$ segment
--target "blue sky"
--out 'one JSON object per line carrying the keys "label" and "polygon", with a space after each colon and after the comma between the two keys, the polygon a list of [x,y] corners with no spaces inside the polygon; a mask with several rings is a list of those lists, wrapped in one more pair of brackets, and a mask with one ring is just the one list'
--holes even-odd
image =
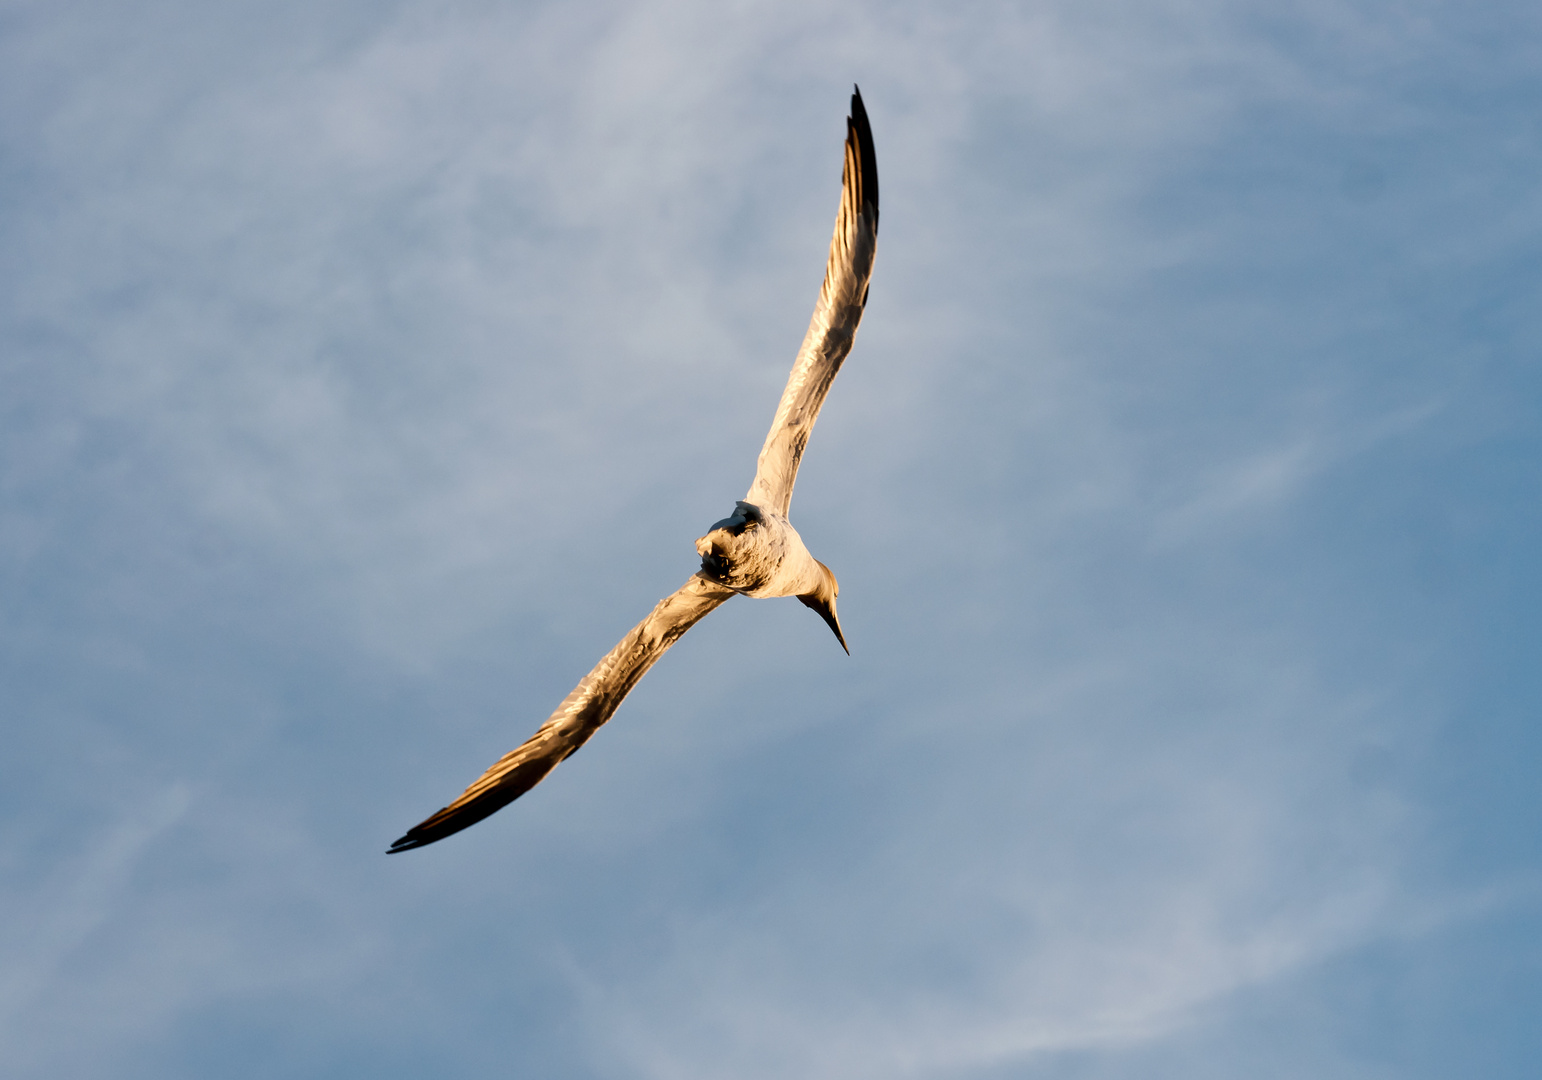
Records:
{"label": "blue sky", "polygon": [[[906,4],[64,3],[0,7],[0,655],[6,752],[0,756],[0,1072],[17,1077],[1065,1078],[1531,1076],[1542,1047],[1542,665],[1536,660],[1542,590],[1542,18],[1527,4],[1173,3]],[[691,542],[742,493],[816,294],[838,194],[844,112],[855,81],[871,112],[885,201],[875,277],[863,330],[809,445],[792,513],[809,547],[839,575],[849,659],[800,604],[733,600],[681,641],[594,740],[526,799],[444,844],[387,859],[383,848],[532,731],[594,661],[697,564]]]}

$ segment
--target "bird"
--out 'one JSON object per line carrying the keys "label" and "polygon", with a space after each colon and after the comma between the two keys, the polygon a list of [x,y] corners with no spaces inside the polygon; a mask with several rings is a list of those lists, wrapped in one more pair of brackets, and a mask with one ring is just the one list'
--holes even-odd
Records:
{"label": "bird", "polygon": [[758,459],[752,486],[733,511],[695,542],[701,568],[677,591],[660,601],[578,684],[531,738],[498,760],[450,804],[412,828],[390,845],[389,854],[431,845],[484,819],[529,791],[605,724],[644,674],[696,623],[735,595],[763,598],[793,596],[822,617],[846,652],[850,653],[837,614],[838,580],[826,565],[813,557],[787,516],[800,462],[824,399],[850,350],[866,304],[874,260],[879,216],[878,176],[871,129],[859,87],[854,87],[847,120],[841,197],[819,298]]}

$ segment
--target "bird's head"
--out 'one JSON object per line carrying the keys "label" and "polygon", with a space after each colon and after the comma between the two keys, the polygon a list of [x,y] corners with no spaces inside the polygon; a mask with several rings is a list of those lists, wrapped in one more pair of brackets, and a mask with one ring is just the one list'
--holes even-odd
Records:
{"label": "bird's head", "polygon": [[798,595],[798,599],[806,606],[817,612],[826,622],[835,634],[843,649],[849,654],[849,650],[840,626],[836,610],[836,601],[839,590],[837,579],[827,566],[815,560],[822,574],[820,582],[812,592]]}

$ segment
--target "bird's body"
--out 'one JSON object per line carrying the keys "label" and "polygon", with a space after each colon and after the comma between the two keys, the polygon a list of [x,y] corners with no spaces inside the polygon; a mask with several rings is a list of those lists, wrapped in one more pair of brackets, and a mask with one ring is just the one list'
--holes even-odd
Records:
{"label": "bird's body", "polygon": [[741,500],[731,516],[714,524],[706,535],[696,541],[696,549],[702,557],[702,575],[742,595],[754,598],[797,596],[815,591],[823,580],[822,565],[811,555],[798,533],[786,517]]}
{"label": "bird's body", "polygon": [[714,524],[696,543],[702,569],[663,601],[590,671],[532,737],[498,761],[451,804],[413,828],[391,845],[392,853],[425,846],[483,819],[529,790],[604,724],[648,668],[694,624],[736,593],[755,598],[794,596],[821,615],[846,649],[836,612],[837,581],[828,568],[812,556],[788,518],[791,495],[801,458],[826,393],[850,350],[864,308],[872,269],[878,222],[877,170],[870,127],[859,92],[854,92],[848,119],[841,201],[820,296],[758,461],[754,482],[731,516]]}
{"label": "bird's body", "polygon": [[849,652],[834,609],[839,585],[827,566],[813,557],[787,517],[739,499],[733,516],[718,522],[695,545],[702,558],[701,577],[746,596],[760,598],[795,596],[824,617],[843,647]]}

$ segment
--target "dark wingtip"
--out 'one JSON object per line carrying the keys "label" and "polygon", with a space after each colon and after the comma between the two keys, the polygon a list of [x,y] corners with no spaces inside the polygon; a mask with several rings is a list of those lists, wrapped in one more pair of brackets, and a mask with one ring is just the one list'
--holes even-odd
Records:
{"label": "dark wingtip", "polygon": [[848,121],[848,137],[854,144],[858,166],[858,186],[862,203],[872,207],[875,232],[879,214],[879,184],[875,150],[869,121],[861,95],[859,87],[854,84]]}
{"label": "dark wingtip", "polygon": [[429,835],[429,827],[446,811],[442,810],[413,828],[392,843],[386,854],[395,854],[427,845],[449,834],[449,832],[435,832]]}
{"label": "dark wingtip", "polygon": [[507,773],[498,785],[484,792],[474,799],[444,808],[415,826],[393,843],[387,853],[393,854],[429,845],[474,825],[511,803],[539,783],[560,760],[544,758],[524,762]]}
{"label": "dark wingtip", "polygon": [[393,854],[426,846],[456,833],[484,819],[518,797],[525,788],[511,794],[497,790],[472,803],[463,805],[453,812],[445,808],[411,829],[392,844],[387,853]]}

